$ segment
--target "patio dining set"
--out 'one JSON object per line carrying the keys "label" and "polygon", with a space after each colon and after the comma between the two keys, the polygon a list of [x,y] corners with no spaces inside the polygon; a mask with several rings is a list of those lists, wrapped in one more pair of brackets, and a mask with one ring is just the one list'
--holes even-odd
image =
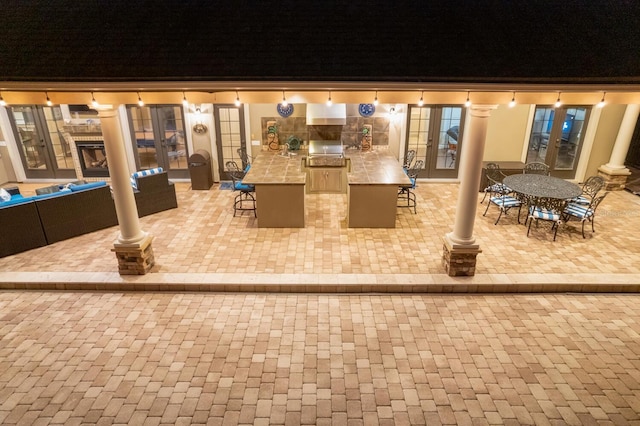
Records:
{"label": "patio dining set", "polygon": [[486,216],[490,206],[495,205],[499,210],[496,226],[502,216],[512,209],[518,209],[518,223],[521,223],[521,210],[525,207],[527,215],[524,223],[527,227],[527,236],[529,236],[533,222],[537,224],[542,221],[550,222],[555,242],[559,226],[572,220],[578,220],[581,224],[582,237],[586,238],[584,229],[586,221],[591,223],[592,232],[595,232],[594,221],[597,209],[609,192],[603,190],[606,184],[603,178],[596,175],[588,177],[581,186],[563,179],[551,176],[548,165],[536,162],[525,164],[523,173],[506,176],[501,170],[497,163],[488,163],[486,169],[487,187],[485,188],[482,203],[489,197],[483,216]]}

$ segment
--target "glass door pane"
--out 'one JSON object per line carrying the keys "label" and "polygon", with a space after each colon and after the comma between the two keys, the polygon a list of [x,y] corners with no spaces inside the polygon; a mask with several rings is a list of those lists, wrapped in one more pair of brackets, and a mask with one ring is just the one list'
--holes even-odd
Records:
{"label": "glass door pane", "polygon": [[416,159],[420,159],[425,160],[427,156],[427,152],[429,144],[429,137],[431,125],[431,121],[432,109],[428,107],[411,107],[409,113],[408,139],[406,145],[406,150],[414,150],[416,153]]}
{"label": "glass door pane", "polygon": [[130,123],[135,143],[136,160],[138,170],[160,167],[167,171],[170,178],[185,178],[189,177],[187,160],[189,155],[185,135],[185,126],[181,106],[165,106],[153,105],[140,107],[132,105],[128,108]]}
{"label": "glass door pane", "polygon": [[57,175],[65,174],[69,177],[75,177],[75,169],[71,152],[71,147],[64,135],[64,121],[62,111],[58,105],[53,107],[44,107],[43,110],[51,150],[55,159],[55,169],[57,169]]}
{"label": "glass door pane", "polygon": [[537,106],[535,112],[527,153],[526,162],[542,162],[550,166],[551,175],[567,179],[575,177],[575,172],[579,155],[584,137],[584,132],[590,111],[590,107],[566,107],[556,108],[545,106]]}
{"label": "glass door pane", "polygon": [[234,161],[241,167],[243,163],[238,153],[238,148],[245,148],[244,121],[243,109],[241,107],[221,105],[215,105],[215,115],[219,172],[222,180],[230,180],[225,165],[227,161]]}
{"label": "glass door pane", "polygon": [[161,134],[162,160],[164,169],[168,171],[171,177],[188,177],[187,148],[185,134],[185,130],[181,107],[175,106],[163,106],[157,107],[158,127],[163,130]]}
{"label": "glass door pane", "polygon": [[443,107],[441,110],[441,116],[439,129],[438,133],[439,137],[438,148],[438,158],[436,164],[436,169],[452,169],[457,168],[458,159],[457,152],[460,129],[462,107]]}
{"label": "glass door pane", "polygon": [[552,164],[552,169],[560,171],[571,171],[575,169],[577,156],[583,137],[583,131],[586,119],[588,113],[587,108],[583,107],[577,108],[567,108],[563,121],[560,138],[557,140],[555,160]]}
{"label": "glass door pane", "polygon": [[64,121],[59,107],[17,106],[10,107],[12,123],[18,143],[26,178],[75,178],[75,170],[69,147],[62,134]]}
{"label": "glass door pane", "polygon": [[129,112],[134,141],[137,155],[138,170],[143,170],[159,167],[157,155],[156,142],[151,115],[151,108],[147,106],[141,107],[130,107]]}
{"label": "glass door pane", "polygon": [[549,138],[553,123],[554,114],[554,108],[550,107],[536,107],[534,117],[526,159],[526,163],[537,162],[546,162],[546,156]]}
{"label": "glass door pane", "polygon": [[409,106],[407,141],[405,145],[407,151],[416,150],[416,159],[424,159],[425,167],[418,177],[437,178],[453,178],[457,176],[459,162],[457,154],[459,141],[461,141],[462,116],[463,108],[456,106]]}

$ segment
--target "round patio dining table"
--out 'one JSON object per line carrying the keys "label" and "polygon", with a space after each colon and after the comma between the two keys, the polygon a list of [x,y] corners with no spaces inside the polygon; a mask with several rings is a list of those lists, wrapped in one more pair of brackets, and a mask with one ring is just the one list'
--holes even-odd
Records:
{"label": "round patio dining table", "polygon": [[582,192],[581,186],[557,177],[535,174],[523,174],[507,175],[503,180],[503,183],[517,193],[522,194],[529,198],[564,199],[570,199],[579,196]]}

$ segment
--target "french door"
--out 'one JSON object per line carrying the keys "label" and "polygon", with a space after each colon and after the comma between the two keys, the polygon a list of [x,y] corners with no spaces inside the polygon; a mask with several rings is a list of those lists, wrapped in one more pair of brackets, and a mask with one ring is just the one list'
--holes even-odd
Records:
{"label": "french door", "polygon": [[185,134],[185,124],[182,107],[175,105],[153,105],[151,106],[131,106],[127,108],[132,136],[137,169],[142,170],[161,167],[168,172],[169,178],[189,178],[188,163],[189,154]]}
{"label": "french door", "polygon": [[225,166],[227,161],[235,161],[239,167],[243,167],[242,160],[238,153],[238,149],[246,147],[245,127],[244,118],[244,111],[242,107],[238,107],[234,105],[214,105],[214,116],[216,131],[216,135],[218,159],[218,166],[221,180],[231,180]]}
{"label": "french door", "polygon": [[70,147],[63,135],[64,129],[64,121],[60,106],[55,106],[18,105],[9,107],[12,128],[17,141],[21,159],[24,169],[26,178],[45,179],[60,179],[75,178],[76,174]]}
{"label": "french door", "polygon": [[542,162],[547,164],[550,168],[552,175],[564,179],[571,179],[575,177],[577,163],[582,146],[586,127],[591,110],[589,106],[565,106],[558,108],[550,106],[536,106],[533,123],[531,131],[527,153],[526,162]]}
{"label": "french door", "polygon": [[464,108],[459,106],[409,106],[407,140],[405,144],[405,155],[407,150],[415,150],[417,159],[424,159],[424,168],[417,177],[430,178],[454,178],[458,176],[459,156],[462,140],[462,130],[464,126]]}

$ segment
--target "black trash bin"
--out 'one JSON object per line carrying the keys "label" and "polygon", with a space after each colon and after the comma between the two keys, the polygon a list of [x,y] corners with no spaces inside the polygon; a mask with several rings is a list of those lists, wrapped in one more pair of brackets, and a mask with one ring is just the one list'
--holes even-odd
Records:
{"label": "black trash bin", "polygon": [[193,190],[209,190],[213,184],[213,179],[211,165],[210,154],[204,150],[197,150],[189,157],[188,164],[191,181],[191,186]]}

